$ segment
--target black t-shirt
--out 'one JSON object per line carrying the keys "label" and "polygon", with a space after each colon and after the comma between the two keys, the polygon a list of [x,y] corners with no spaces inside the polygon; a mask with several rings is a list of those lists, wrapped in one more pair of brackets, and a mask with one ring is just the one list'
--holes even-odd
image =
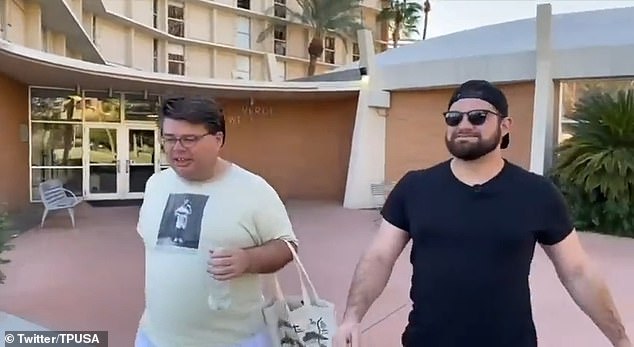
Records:
{"label": "black t-shirt", "polygon": [[388,222],[408,232],[412,240],[411,262],[413,267],[412,284],[410,294],[413,304],[408,324],[402,337],[403,345],[409,347],[462,347],[466,346],[507,347],[537,347],[535,328],[532,317],[528,277],[536,242],[551,245],[563,240],[571,231],[573,226],[565,201],[557,188],[547,178],[530,172],[507,161],[500,173],[483,185],[470,186],[458,180],[450,170],[450,160],[427,169],[411,171],[404,175],[391,192],[382,209],[382,215]]}

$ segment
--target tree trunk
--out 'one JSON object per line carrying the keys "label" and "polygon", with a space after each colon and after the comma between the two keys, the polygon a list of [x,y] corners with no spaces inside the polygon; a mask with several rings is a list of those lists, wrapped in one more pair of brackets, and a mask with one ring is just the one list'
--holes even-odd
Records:
{"label": "tree trunk", "polygon": [[309,76],[314,76],[316,69],[316,64],[317,60],[323,53],[324,48],[323,45],[323,40],[320,36],[315,36],[311,41],[308,47],[309,58],[309,62],[307,74]]}
{"label": "tree trunk", "polygon": [[424,9],[423,7],[424,13],[424,23],[422,39],[425,40],[428,26],[428,17],[429,13],[431,10],[431,8],[429,0],[426,0],[424,3]]}
{"label": "tree trunk", "polygon": [[397,26],[392,33],[392,37],[393,45],[394,48],[398,47],[398,44],[400,40],[400,31]]}
{"label": "tree trunk", "polygon": [[[63,136],[64,140],[64,147],[63,154],[62,165],[68,165],[70,151],[74,146],[74,125],[69,125],[71,126],[66,126],[64,132]],[[72,98],[68,103],[66,107],[67,120],[72,120],[74,115],[75,107],[75,102]]]}
{"label": "tree trunk", "polygon": [[315,74],[316,68],[317,56],[311,55],[310,55],[307,73],[307,76],[312,76]]}
{"label": "tree trunk", "polygon": [[425,12],[424,17],[424,23],[422,39],[425,40],[426,38],[427,29],[428,25],[428,12]]}

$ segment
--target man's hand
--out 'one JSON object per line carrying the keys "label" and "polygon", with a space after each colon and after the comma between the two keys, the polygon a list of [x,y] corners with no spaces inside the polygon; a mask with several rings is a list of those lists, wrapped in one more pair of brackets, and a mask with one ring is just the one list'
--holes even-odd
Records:
{"label": "man's hand", "polygon": [[239,249],[223,249],[214,251],[210,250],[210,258],[208,262],[208,268],[207,272],[211,274],[217,280],[223,281],[238,277],[246,272],[250,265],[250,258],[246,250],[237,248]]}
{"label": "man's hand", "polygon": [[600,272],[590,261],[588,256],[582,247],[576,231],[574,229],[565,239],[556,244],[542,247],[553,263],[559,278],[575,302],[599,328],[615,347],[632,347],[607,285]]}
{"label": "man's hand", "polygon": [[334,344],[333,347],[361,347],[361,340],[360,324],[354,320],[350,319],[346,319],[337,329],[337,331],[333,339]]}

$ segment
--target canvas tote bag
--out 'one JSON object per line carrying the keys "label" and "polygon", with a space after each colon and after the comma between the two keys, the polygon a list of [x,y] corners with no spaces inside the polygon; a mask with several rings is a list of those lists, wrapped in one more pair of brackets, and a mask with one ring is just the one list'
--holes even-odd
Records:
{"label": "canvas tote bag", "polygon": [[336,314],[334,304],[319,298],[315,289],[298,255],[292,245],[287,242],[287,246],[291,250],[300,280],[301,290],[301,295],[284,295],[276,274],[271,275],[274,287],[273,298],[268,301],[263,309],[264,318],[274,347],[295,347],[299,346],[306,347],[333,347],[332,340],[337,329]]}

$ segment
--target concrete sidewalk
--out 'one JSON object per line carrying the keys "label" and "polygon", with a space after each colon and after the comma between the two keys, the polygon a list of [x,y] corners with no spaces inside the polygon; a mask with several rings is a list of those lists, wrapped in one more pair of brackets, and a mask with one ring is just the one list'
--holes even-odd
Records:
{"label": "concrete sidewalk", "polygon": [[[69,230],[66,214],[53,215],[47,221],[47,228],[30,230],[14,241],[16,248],[5,256],[13,261],[6,265],[7,284],[1,287],[0,309],[34,324],[53,330],[109,330],[110,345],[120,347],[132,346],[144,300],[143,285],[144,260],[142,243],[135,230],[138,207],[118,207],[98,208],[82,205],[77,212],[77,230]],[[357,260],[375,232],[377,211],[346,210],[332,203],[310,202],[289,202],[288,207],[301,244],[300,255],[321,297],[335,303],[340,317],[343,313],[348,288]],[[610,346],[607,341],[587,317],[578,309],[559,282],[549,261],[538,246],[530,279],[534,312],[541,347],[591,347]],[[388,285],[363,322],[365,347],[385,347],[400,346],[400,335],[406,323],[409,306],[408,294],[411,274],[408,247],[396,265]],[[582,242],[603,272],[630,334],[634,332],[634,240],[583,233]],[[299,286],[295,268],[289,265],[280,273],[285,292],[298,293]]]}

